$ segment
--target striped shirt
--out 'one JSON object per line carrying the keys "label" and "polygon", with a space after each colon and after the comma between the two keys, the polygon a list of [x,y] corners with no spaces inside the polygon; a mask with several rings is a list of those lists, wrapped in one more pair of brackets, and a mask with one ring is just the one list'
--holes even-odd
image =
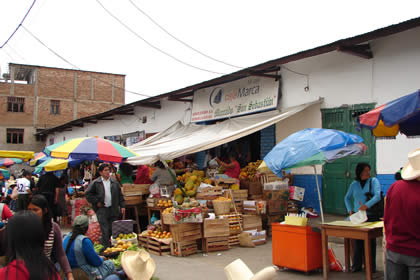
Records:
{"label": "striped shirt", "polygon": [[[51,226],[51,230],[48,236],[47,240],[45,240],[44,245],[44,252],[46,256],[50,259],[51,259],[51,255],[54,243],[54,228],[55,227]],[[53,226],[53,222],[52,220],[52,224]]]}

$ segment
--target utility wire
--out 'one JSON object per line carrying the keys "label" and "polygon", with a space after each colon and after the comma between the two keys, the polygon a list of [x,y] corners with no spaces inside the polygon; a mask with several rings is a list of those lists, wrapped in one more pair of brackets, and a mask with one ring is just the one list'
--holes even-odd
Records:
{"label": "utility wire", "polygon": [[4,47],[11,39],[22,25],[28,15],[36,2],[36,0],[34,0],[31,5],[30,7],[23,18],[20,23],[9,37],[0,47],[0,49]]}
{"label": "utility wire", "polygon": [[[22,24],[22,28],[37,41],[46,48],[52,53],[56,56],[58,57],[65,62],[70,65],[74,68],[78,70],[81,70],[81,68],[80,68],[66,59],[62,56],[49,47],[44,43],[36,36],[31,32],[23,25]],[[116,88],[121,89],[125,91],[133,94],[142,96],[146,97],[150,97],[152,96],[148,95],[131,91],[126,89],[112,84],[105,80],[100,79],[99,77],[95,76],[92,74],[90,74],[91,77],[95,79],[103,82],[109,85],[111,85],[115,87]]]}
{"label": "utility wire", "polygon": [[188,48],[205,57],[212,60],[223,64],[232,67],[239,69],[243,69],[243,67],[241,67],[222,61],[204,53],[178,38],[172,34],[149,15],[139,7],[131,0],[128,1],[140,12],[145,16],[153,23],[168,35],[174,39]]}
{"label": "utility wire", "polygon": [[141,36],[132,29],[113,14],[98,0],[95,1],[112,17],[122,25],[133,34],[144,42],[152,48],[165,55],[180,63],[195,69],[214,74],[223,75],[227,73],[218,72],[211,70],[205,69],[191,64],[182,60],[163,50],[154,45]]}

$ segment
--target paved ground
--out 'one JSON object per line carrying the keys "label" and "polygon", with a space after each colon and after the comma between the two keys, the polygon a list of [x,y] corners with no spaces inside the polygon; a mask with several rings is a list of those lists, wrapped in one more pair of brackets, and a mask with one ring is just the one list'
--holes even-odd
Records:
{"label": "paved ground", "polygon": [[[151,255],[157,264],[156,276],[163,280],[174,280],[197,279],[203,280],[210,279],[226,279],[223,268],[227,265],[238,258],[242,259],[254,273],[268,266],[272,265],[272,252],[271,239],[264,245],[258,246],[255,248],[247,248],[235,247],[227,251],[205,254],[197,254],[187,257],[160,256]],[[279,270],[275,279],[322,279],[322,271],[317,271],[311,272],[308,276],[304,273],[290,270]],[[331,245],[337,257],[344,266],[344,247],[342,239],[335,238],[330,238]],[[374,279],[383,279],[383,269],[382,252],[381,239],[377,240],[377,268],[378,272],[374,274]],[[336,272],[330,274],[330,279],[365,279],[365,272],[353,273]],[[344,219],[341,216],[326,215],[325,220],[327,222]],[[311,219],[311,226],[315,226],[320,223],[320,219]]]}
{"label": "paved ground", "polygon": [[[163,280],[169,279],[173,280],[198,279],[202,280],[209,279],[226,279],[223,269],[227,265],[238,258],[242,259],[254,273],[268,266],[272,265],[272,249],[270,240],[267,244],[259,246],[255,248],[244,248],[236,247],[229,250],[215,253],[203,254],[197,254],[187,257],[160,256],[151,255],[157,264],[156,276]],[[308,276],[304,273],[290,270],[282,270],[277,272],[276,279],[322,279],[322,271],[317,271],[311,272]],[[365,279],[365,272],[355,273],[350,273],[338,272],[330,274],[330,279]],[[378,248],[377,257],[377,266],[378,272],[374,275],[374,279],[383,279],[382,252],[382,248]],[[344,264],[344,248],[343,244],[332,243],[333,249],[341,263]]]}

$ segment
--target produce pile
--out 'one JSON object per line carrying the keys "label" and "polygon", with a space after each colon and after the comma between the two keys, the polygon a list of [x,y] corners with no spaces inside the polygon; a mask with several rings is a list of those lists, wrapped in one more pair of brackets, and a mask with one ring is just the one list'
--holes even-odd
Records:
{"label": "produce pile", "polygon": [[121,241],[129,239],[132,239],[136,237],[136,234],[134,233],[126,234],[120,233],[116,239],[114,240],[119,241]]}
{"label": "produce pile", "polygon": [[256,180],[257,179],[256,175],[258,167],[261,165],[262,161],[263,160],[259,160],[255,162],[250,162],[247,166],[241,169],[240,175],[240,179],[248,179],[252,181]]}
{"label": "produce pile", "polygon": [[104,248],[104,247],[103,245],[99,243],[95,243],[94,245],[94,249],[97,254],[100,254],[101,252]]}
{"label": "produce pile", "polygon": [[129,248],[133,249],[133,248],[137,247],[137,244],[133,244],[132,242],[125,242],[120,240],[112,247],[110,247],[104,250],[103,252],[105,255],[117,252],[122,252],[128,250]]}
{"label": "produce pile", "polygon": [[184,200],[184,197],[195,197],[196,195],[198,186],[203,182],[207,184],[212,184],[212,180],[205,178],[205,174],[204,171],[196,170],[195,169],[192,173],[188,172],[187,172],[181,176],[177,176],[177,180],[185,185],[182,187],[182,191],[180,188],[175,189],[174,193],[175,199],[178,203],[178,204],[182,204]]}
{"label": "produce pile", "polygon": [[140,249],[137,244],[133,244],[135,245],[132,245],[123,251],[120,252],[117,258],[113,259],[110,259],[113,263],[116,268],[117,268],[121,267],[121,259],[124,252],[125,251],[140,251]]}
{"label": "produce pile", "polygon": [[164,200],[160,199],[157,204],[156,206],[159,207],[163,207],[167,208],[168,207],[172,207],[172,201],[170,200]]}
{"label": "produce pile", "polygon": [[171,232],[163,231],[159,230],[151,231],[153,230],[148,230],[146,236],[149,237],[153,237],[157,239],[163,239],[172,238]]}

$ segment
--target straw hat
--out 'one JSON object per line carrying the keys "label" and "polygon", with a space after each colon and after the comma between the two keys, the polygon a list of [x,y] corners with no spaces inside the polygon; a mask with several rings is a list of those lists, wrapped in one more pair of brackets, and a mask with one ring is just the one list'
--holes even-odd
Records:
{"label": "straw hat", "polygon": [[124,271],[130,280],[150,280],[154,273],[156,266],[155,262],[150,256],[148,252],[143,249],[139,251],[125,251],[121,258],[121,263]]}
{"label": "straw hat", "polygon": [[413,151],[408,154],[408,158],[409,162],[405,165],[401,172],[401,175],[404,180],[412,180],[417,178],[420,177],[420,148]]}

